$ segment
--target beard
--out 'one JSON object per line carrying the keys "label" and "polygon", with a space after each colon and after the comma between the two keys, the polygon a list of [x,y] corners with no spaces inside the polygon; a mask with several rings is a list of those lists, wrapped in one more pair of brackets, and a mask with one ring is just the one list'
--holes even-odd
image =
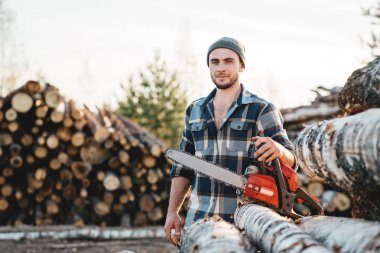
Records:
{"label": "beard", "polygon": [[218,89],[227,89],[234,85],[236,82],[237,84],[238,79],[238,75],[237,74],[232,76],[231,75],[229,82],[226,83],[222,83],[218,82],[216,78],[212,76],[211,77],[212,80],[215,85]]}

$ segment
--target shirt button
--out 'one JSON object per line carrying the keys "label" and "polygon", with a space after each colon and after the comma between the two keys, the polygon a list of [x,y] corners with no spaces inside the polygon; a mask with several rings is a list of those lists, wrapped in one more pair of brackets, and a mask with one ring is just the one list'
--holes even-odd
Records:
{"label": "shirt button", "polygon": [[197,130],[199,130],[199,127],[196,127]]}
{"label": "shirt button", "polygon": [[237,125],[237,129],[241,129],[241,128],[240,124],[238,127]]}

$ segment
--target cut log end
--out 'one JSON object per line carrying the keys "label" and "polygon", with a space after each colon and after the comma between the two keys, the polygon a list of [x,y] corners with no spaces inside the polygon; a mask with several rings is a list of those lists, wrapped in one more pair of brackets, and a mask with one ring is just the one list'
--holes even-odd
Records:
{"label": "cut log end", "polygon": [[31,96],[27,94],[22,92],[17,92],[12,98],[11,102],[12,108],[14,108],[17,112],[24,113],[28,112],[33,106],[33,100]]}

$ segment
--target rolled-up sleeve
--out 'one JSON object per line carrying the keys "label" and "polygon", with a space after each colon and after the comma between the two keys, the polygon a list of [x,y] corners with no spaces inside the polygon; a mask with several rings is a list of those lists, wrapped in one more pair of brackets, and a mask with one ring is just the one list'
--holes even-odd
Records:
{"label": "rolled-up sleeve", "polygon": [[[179,150],[192,154],[195,154],[195,149],[193,139],[189,125],[189,121],[191,109],[191,104],[186,110],[185,122],[185,126],[182,135],[180,143]],[[171,179],[172,178],[179,176],[180,176],[184,177],[188,179],[192,182],[194,177],[194,173],[192,170],[184,168],[181,164],[175,163],[173,163],[170,175]]]}
{"label": "rolled-up sleeve", "polygon": [[281,114],[279,110],[277,110],[273,104],[268,103],[263,109],[260,114],[258,118],[257,124],[260,136],[265,136],[270,137],[274,140],[279,143],[287,149],[292,153],[295,159],[295,163],[294,169],[297,170],[298,168],[298,163],[297,159],[295,155],[295,147],[288,137],[286,131],[283,127],[283,119]]}

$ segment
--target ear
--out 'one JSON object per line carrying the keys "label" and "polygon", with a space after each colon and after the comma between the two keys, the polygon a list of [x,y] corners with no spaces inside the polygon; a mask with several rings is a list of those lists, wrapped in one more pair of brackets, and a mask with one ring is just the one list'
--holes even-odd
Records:
{"label": "ear", "polygon": [[240,62],[239,72],[243,72],[245,69],[245,68],[243,64],[243,63]]}

